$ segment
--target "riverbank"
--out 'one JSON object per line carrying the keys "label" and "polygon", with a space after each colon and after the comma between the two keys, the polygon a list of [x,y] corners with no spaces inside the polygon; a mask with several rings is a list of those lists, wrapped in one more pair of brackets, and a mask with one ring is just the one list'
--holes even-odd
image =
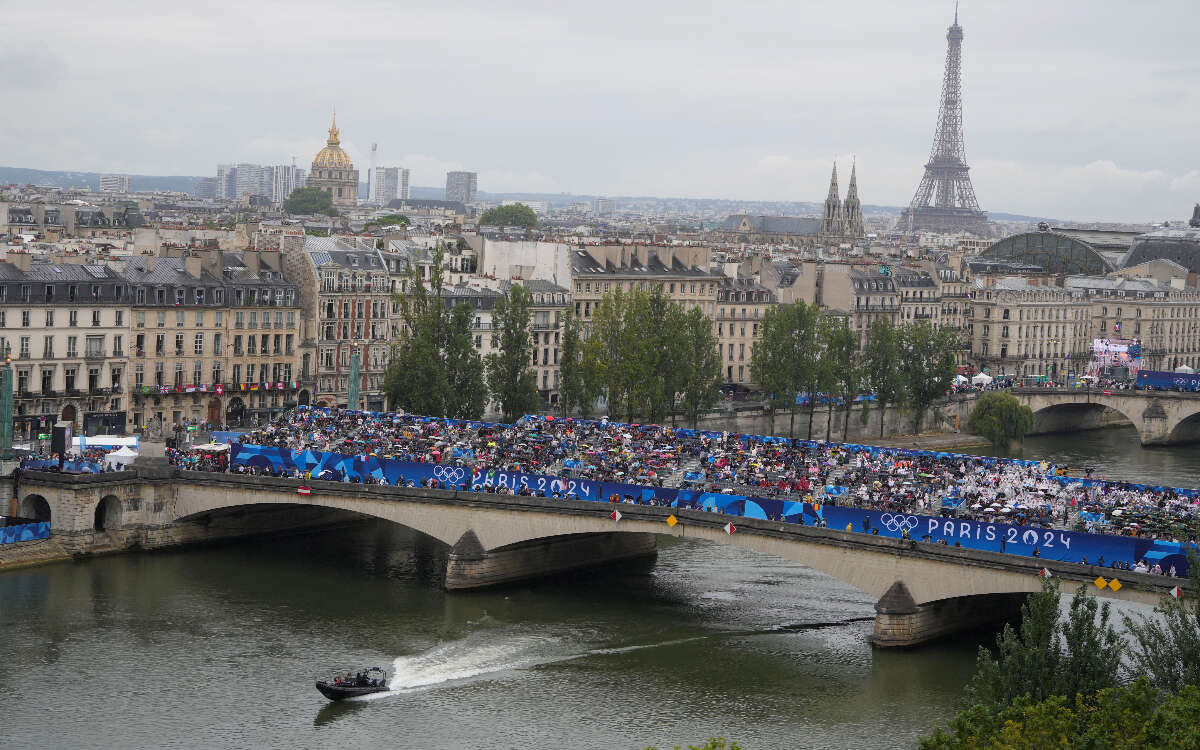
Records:
{"label": "riverbank", "polygon": [[883,447],[946,451],[964,453],[977,452],[972,449],[981,449],[989,447],[988,441],[980,436],[963,432],[958,433],[930,433],[903,435],[892,435],[882,438],[875,438],[869,442],[873,445],[878,445]]}

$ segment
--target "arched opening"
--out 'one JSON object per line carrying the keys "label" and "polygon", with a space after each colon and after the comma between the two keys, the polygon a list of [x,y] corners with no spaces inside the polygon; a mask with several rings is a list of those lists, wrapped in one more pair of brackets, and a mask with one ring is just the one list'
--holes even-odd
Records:
{"label": "arched opening", "polygon": [[61,420],[67,422],[74,424],[77,412],[75,406],[72,404],[68,404],[63,409],[61,417]]}
{"label": "arched opening", "polygon": [[1040,409],[1034,413],[1034,426],[1033,433],[1037,434],[1071,432],[1125,425],[1135,426],[1132,420],[1120,411],[1095,402],[1091,403],[1071,403],[1057,404]]}
{"label": "arched opening", "polygon": [[244,402],[241,397],[235,396],[229,402],[226,413],[226,423],[231,425],[236,424],[241,425],[245,415],[246,407]]}
{"label": "arched opening", "polygon": [[101,498],[94,511],[94,530],[99,531],[118,528],[121,524],[120,512],[121,514],[120,502],[118,498],[112,495]]}
{"label": "arched opening", "polygon": [[207,420],[210,424],[217,425],[222,424],[222,412],[220,400],[214,397],[208,404],[208,413]]}
{"label": "arched opening", "polygon": [[304,389],[299,392],[297,402],[300,405],[309,405],[311,400],[311,393],[306,389]]}
{"label": "arched opening", "polygon": [[19,515],[21,518],[28,519],[38,522],[52,522],[51,510],[48,502],[42,495],[32,494],[25,497],[22,501],[19,508]]}
{"label": "arched opening", "polygon": [[319,407],[324,408],[328,406],[328,402],[324,399],[317,401],[316,406]]}
{"label": "arched opening", "polygon": [[1200,442],[1200,412],[1198,412],[1181,420],[1172,430],[1167,440],[1168,444],[1183,443]]}

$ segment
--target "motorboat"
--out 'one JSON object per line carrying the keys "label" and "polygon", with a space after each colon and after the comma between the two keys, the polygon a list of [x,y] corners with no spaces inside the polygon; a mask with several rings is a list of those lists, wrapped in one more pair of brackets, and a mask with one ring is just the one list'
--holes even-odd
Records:
{"label": "motorboat", "polygon": [[316,681],[315,685],[319,692],[327,698],[335,701],[388,691],[386,673],[380,667],[374,667],[367,670],[353,674],[348,673],[344,676],[338,676],[325,680]]}

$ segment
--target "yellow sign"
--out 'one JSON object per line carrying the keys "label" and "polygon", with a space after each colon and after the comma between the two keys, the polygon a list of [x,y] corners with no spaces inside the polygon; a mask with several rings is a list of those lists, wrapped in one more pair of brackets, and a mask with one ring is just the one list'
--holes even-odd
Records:
{"label": "yellow sign", "polygon": [[1117,579],[1113,579],[1108,584],[1110,589],[1115,592],[1120,590],[1122,588],[1122,584]]}
{"label": "yellow sign", "polygon": [[677,518],[672,514],[666,519],[666,523],[671,527],[673,527],[679,522]]}
{"label": "yellow sign", "polygon": [[1107,586],[1108,582],[1104,577],[1098,577],[1094,582],[1098,589],[1103,589]]}

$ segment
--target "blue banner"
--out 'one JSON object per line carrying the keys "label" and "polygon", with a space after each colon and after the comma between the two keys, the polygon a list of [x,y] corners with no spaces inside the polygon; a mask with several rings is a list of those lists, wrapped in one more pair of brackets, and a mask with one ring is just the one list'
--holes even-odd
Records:
{"label": "blue banner", "polygon": [[[425,485],[448,489],[483,491],[487,488],[503,488],[517,492],[525,488],[540,496],[557,495],[590,501],[627,502],[703,510],[727,515],[830,527],[846,531],[902,538],[906,529],[911,539],[1031,557],[1036,548],[1041,559],[1106,565],[1117,562],[1160,564],[1165,573],[1173,565],[1178,576],[1186,576],[1187,562],[1183,544],[1137,537],[1084,533],[1034,526],[986,522],[800,502],[791,500],[556,477],[492,469],[472,469],[457,465],[411,462],[385,458],[314,451],[302,451],[235,443],[231,450],[231,465],[288,473],[301,472],[317,479],[374,483]],[[846,488],[830,486],[825,491],[843,495]]]}
{"label": "blue banner", "polygon": [[28,541],[38,539],[47,539],[50,535],[50,523],[46,522],[36,523],[4,527],[0,527],[0,544],[7,544]]}

